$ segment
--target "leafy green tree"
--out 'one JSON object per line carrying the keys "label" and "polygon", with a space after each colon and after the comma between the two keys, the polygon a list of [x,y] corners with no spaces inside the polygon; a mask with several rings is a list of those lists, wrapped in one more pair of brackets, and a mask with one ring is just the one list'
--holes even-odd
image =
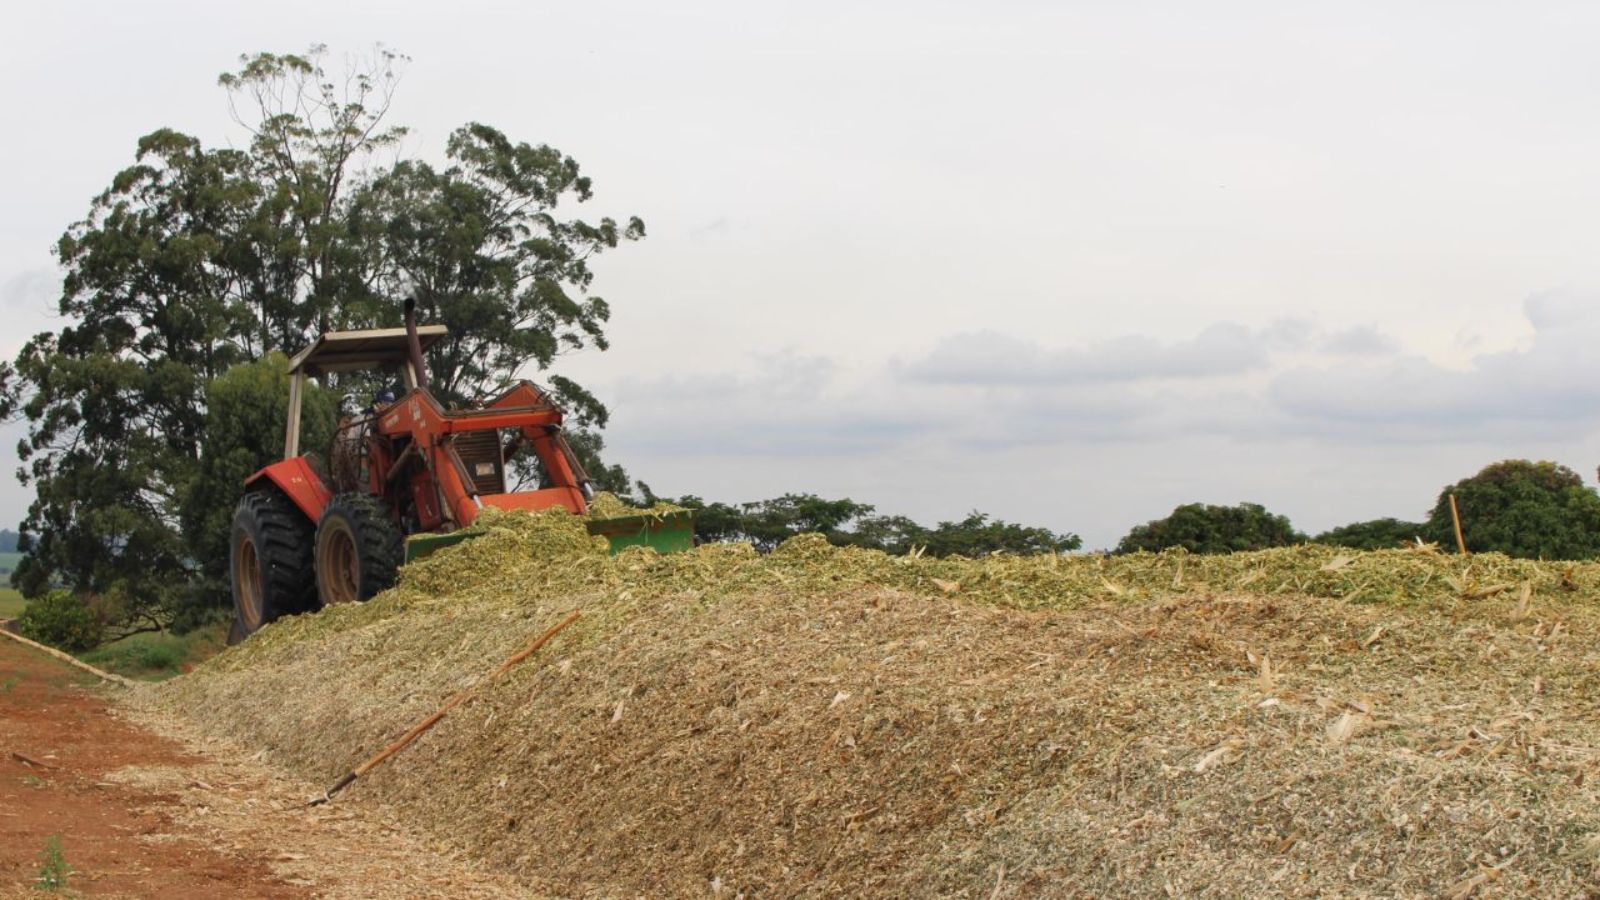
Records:
{"label": "leafy green tree", "polygon": [[59,579],[75,591],[99,593],[120,585],[162,604],[186,570],[187,552],[169,517],[179,490],[192,477],[199,450],[199,411],[191,406],[194,370],[164,358],[147,362],[108,335],[93,337],[69,326],[59,337],[47,334],[28,343],[18,360],[18,370],[38,389],[20,404],[30,421],[30,433],[18,449],[26,465],[18,476],[37,492],[24,523],[20,548],[27,554],[11,578],[26,596],[36,597]]}
{"label": "leafy green tree", "polygon": [[[178,510],[181,532],[188,536],[194,562],[191,575],[199,580],[198,588],[216,597],[227,593],[232,518],[246,477],[281,457],[288,412],[288,388],[287,357],[274,351],[258,361],[236,365],[206,385],[205,451],[179,498]],[[338,403],[335,393],[312,382],[302,401],[301,446],[327,460],[337,425]]]}
{"label": "leafy green tree", "polygon": [[1058,534],[1044,528],[1024,526],[1005,522],[974,511],[959,522],[940,522],[937,527],[924,534],[921,543],[928,554],[936,556],[960,555],[970,557],[978,557],[1000,552],[1016,554],[1028,554],[1071,551],[1081,547],[1081,537],[1068,533]]}
{"label": "leafy green tree", "polygon": [[694,526],[696,539],[702,543],[717,543],[741,541],[746,539],[742,523],[742,511],[736,506],[719,502],[708,502],[695,495],[687,495],[667,502],[695,511]]}
{"label": "leafy green tree", "polygon": [[1194,553],[1225,553],[1291,545],[1306,541],[1305,536],[1294,530],[1286,517],[1269,513],[1261,504],[1243,503],[1234,506],[1195,504],[1180,505],[1167,517],[1134,527],[1118,544],[1116,552],[1158,551],[1179,546]]}
{"label": "leafy green tree", "polygon": [[740,527],[744,537],[761,550],[769,550],[790,537],[803,533],[817,532],[825,535],[835,543],[843,542],[842,532],[850,522],[873,511],[872,506],[846,499],[828,500],[813,494],[786,494],[781,497],[742,505]]}
{"label": "leafy green tree", "polygon": [[1421,537],[1427,530],[1425,523],[1403,521],[1392,518],[1383,518],[1374,520],[1353,523],[1337,527],[1316,536],[1313,542],[1365,550],[1391,549],[1414,542],[1416,538]]}
{"label": "leafy green tree", "polygon": [[1584,485],[1580,475],[1567,467],[1548,461],[1508,460],[1489,465],[1475,475],[1443,488],[1426,524],[1426,538],[1448,548],[1455,548],[1454,528],[1449,503],[1452,492],[1456,497],[1468,550],[1474,552],[1495,551],[1522,558],[1567,560],[1588,559],[1600,556],[1600,495]]}
{"label": "leafy green tree", "polygon": [[847,546],[854,546],[881,550],[892,555],[903,555],[918,547],[927,547],[929,540],[929,529],[906,516],[896,515],[864,515],[855,521],[849,530],[829,537],[836,543]]}
{"label": "leafy green tree", "polygon": [[24,637],[69,651],[81,651],[91,649],[101,642],[105,626],[100,616],[83,597],[64,590],[51,590],[32,600],[18,617],[17,627]]}
{"label": "leafy green tree", "polygon": [[851,540],[850,525],[873,512],[873,506],[846,499],[830,500],[807,493],[783,495],[777,498],[735,505],[710,503],[691,495],[670,502],[696,511],[696,537],[703,542],[743,541],[752,543],[763,552],[769,551],[788,538],[804,533],[818,532],[827,535],[833,543],[860,543]]}
{"label": "leafy green tree", "polygon": [[[623,241],[642,239],[645,225],[636,217],[621,226],[609,217],[595,222],[557,217],[562,202],[580,203],[592,197],[592,184],[573,159],[550,147],[515,143],[490,126],[474,123],[454,131],[446,145],[450,166],[440,171],[421,161],[403,161],[362,189],[351,210],[351,228],[372,233],[392,262],[377,284],[388,295],[415,293],[423,319],[448,325],[452,334],[431,349],[430,372],[435,390],[457,401],[484,396],[501,389],[512,374],[528,367],[547,369],[561,352],[608,346],[603,330],[610,308],[601,297],[585,294],[593,281],[592,259]],[[593,397],[558,378],[552,385],[571,410],[587,423],[604,424],[604,409]]]}
{"label": "leafy green tree", "polygon": [[606,407],[579,385],[547,370],[564,351],[604,347],[609,305],[588,293],[595,255],[643,236],[643,223],[559,216],[556,205],[588,201],[594,188],[572,159],[548,147],[513,142],[487,125],[468,124],[451,136],[446,169],[391,158],[404,131],[385,121],[404,57],[383,50],[336,79],[324,72],[322,47],[302,55],[256,54],[219,79],[239,120],[252,134],[246,150],[209,149],[194,137],[163,128],[139,140],[133,165],[114,176],[84,220],[69,227],[56,248],[65,273],[58,309],[68,325],[32,338],[14,362],[0,364],[0,419],[26,418],[21,479],[36,489],[19,541],[27,557],[12,578],[31,597],[57,582],[89,595],[121,590],[141,608],[174,609],[188,602],[222,602],[217,531],[238,497],[241,467],[270,459],[284,428],[278,403],[261,393],[278,375],[250,368],[213,390],[222,373],[272,354],[298,351],[324,329],[396,325],[404,296],[417,295],[427,316],[451,326],[455,336],[432,350],[428,362],[447,398],[466,400],[533,369],[573,411],[577,453],[603,486],[626,485],[626,473],[600,459]]}
{"label": "leafy green tree", "polygon": [[376,318],[379,298],[370,289],[382,271],[383,248],[349,226],[351,194],[374,177],[365,164],[378,154],[393,150],[407,131],[386,122],[407,57],[379,47],[370,58],[347,60],[347,75],[333,78],[323,68],[326,46],[314,45],[304,54],[259,53],[240,57],[238,70],[218,76],[237,122],[252,135],[245,161],[257,193],[247,215],[230,234],[249,244],[229,260],[229,274],[239,276],[240,290],[257,316],[260,334],[257,352],[298,348],[308,335],[339,328],[360,327]]}
{"label": "leafy green tree", "polygon": [[21,413],[31,425],[19,452],[25,464],[18,478],[35,486],[36,496],[23,525],[25,558],[12,580],[27,595],[36,596],[59,579],[77,592],[103,593],[117,586],[155,606],[170,605],[189,568],[182,539],[173,526],[173,509],[184,486],[194,477],[203,442],[204,384],[247,354],[234,337],[243,318],[228,298],[228,223],[257,196],[242,153],[204,151],[197,140],[162,129],[139,140],[135,165],[116,175],[110,188],[92,202],[89,217],[69,228],[57,245],[58,257],[66,272],[58,311],[74,324],[33,338],[21,351],[0,394],[0,419]]}
{"label": "leafy green tree", "polygon": [[696,537],[703,542],[746,541],[767,552],[788,538],[804,533],[822,533],[834,545],[864,547],[902,556],[916,548],[932,556],[960,555],[978,557],[1001,551],[1020,554],[1073,550],[1081,546],[1081,539],[1072,534],[1057,534],[1047,529],[1011,524],[975,511],[959,522],[941,522],[932,530],[904,516],[873,514],[875,507],[848,499],[828,500],[813,494],[786,494],[778,498],[736,505],[706,501],[691,495],[670,502],[696,511],[695,522]]}

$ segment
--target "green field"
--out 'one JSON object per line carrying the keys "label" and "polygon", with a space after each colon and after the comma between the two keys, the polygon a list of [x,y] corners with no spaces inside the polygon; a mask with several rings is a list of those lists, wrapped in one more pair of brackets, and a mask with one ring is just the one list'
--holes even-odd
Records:
{"label": "green field", "polygon": [[27,603],[15,589],[8,587],[0,587],[0,619],[7,619],[14,618],[19,615]]}
{"label": "green field", "polygon": [[[227,624],[223,622],[208,625],[184,635],[168,633],[142,633],[74,655],[90,664],[127,677],[149,680],[163,680],[181,673],[185,667],[202,661],[222,650],[226,642]],[[26,602],[15,588],[0,586],[0,620],[17,618],[26,606]]]}
{"label": "green field", "polygon": [[150,633],[138,634],[76,655],[87,663],[127,677],[151,680],[163,680],[181,673],[186,665],[196,664],[219,652],[226,645],[227,623],[214,623],[182,635],[167,633]]}

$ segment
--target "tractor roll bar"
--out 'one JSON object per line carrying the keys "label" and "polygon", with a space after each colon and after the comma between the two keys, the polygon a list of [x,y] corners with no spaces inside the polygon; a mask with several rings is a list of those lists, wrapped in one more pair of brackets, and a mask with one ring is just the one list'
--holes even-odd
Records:
{"label": "tractor roll bar", "polygon": [[405,300],[404,311],[404,320],[407,336],[410,361],[417,388],[428,390],[429,382],[416,323],[416,302],[414,297],[410,297]]}

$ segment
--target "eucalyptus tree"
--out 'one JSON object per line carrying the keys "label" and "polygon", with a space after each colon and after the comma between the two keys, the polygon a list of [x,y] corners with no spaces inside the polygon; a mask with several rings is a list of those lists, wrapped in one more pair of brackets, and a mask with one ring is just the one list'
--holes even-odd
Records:
{"label": "eucalyptus tree", "polygon": [[[1424,526],[1425,536],[1444,548],[1455,549],[1455,513],[1459,515],[1468,552],[1494,551],[1521,558],[1568,560],[1593,559],[1600,555],[1600,496],[1572,469],[1550,461],[1504,460],[1487,466],[1476,474],[1442,488]],[[1452,495],[1456,500],[1454,514],[1451,505]]]}
{"label": "eucalyptus tree", "polygon": [[215,505],[236,494],[238,470],[269,461],[283,424],[269,415],[243,420],[216,406],[239,402],[261,410],[276,376],[263,369],[224,391],[210,388],[229,368],[300,349],[323,330],[396,325],[404,297],[416,295],[427,318],[450,325],[453,337],[432,350],[428,361],[451,400],[478,397],[520,375],[535,373],[574,409],[575,444],[607,487],[626,487],[626,472],[597,458],[608,410],[598,398],[552,369],[563,352],[589,347],[605,350],[609,304],[590,293],[598,254],[645,235],[642,221],[565,217],[567,208],[592,199],[594,186],[573,159],[548,146],[517,142],[485,124],[467,124],[450,135],[441,167],[398,155],[404,129],[389,120],[406,57],[380,49],[330,74],[324,47],[302,54],[255,53],[218,80],[249,139],[241,149],[207,147],[196,137],[163,127],[138,140],[133,159],[62,236],[55,250],[64,274],[57,310],[66,324],[31,338],[13,362],[0,364],[0,417],[27,420],[19,477],[37,491],[21,530],[25,559],[13,579],[30,596],[60,582],[82,593],[113,593],[168,611],[224,599],[216,580]]}

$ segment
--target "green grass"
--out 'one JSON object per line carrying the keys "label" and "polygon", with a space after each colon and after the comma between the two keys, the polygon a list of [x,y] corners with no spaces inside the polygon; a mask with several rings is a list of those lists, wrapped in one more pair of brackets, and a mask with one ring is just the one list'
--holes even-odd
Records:
{"label": "green grass", "polygon": [[14,588],[6,587],[0,587],[0,619],[10,619],[19,616],[26,605],[26,601],[22,597]]}
{"label": "green grass", "polygon": [[66,862],[60,841],[60,834],[50,836],[44,850],[40,855],[40,865],[39,872],[34,884],[36,890],[46,892],[61,892],[67,889],[69,876],[77,871]]}
{"label": "green grass", "polygon": [[[182,636],[169,633],[143,633],[77,654],[82,660],[103,669],[132,678],[151,680],[163,680],[181,673],[186,665],[195,665],[225,648],[228,623],[224,621],[210,624]],[[16,618],[26,608],[27,602],[14,588],[0,586],[0,620]],[[0,685],[0,692],[4,692],[5,685]]]}
{"label": "green grass", "polygon": [[126,677],[158,681],[180,674],[186,665],[197,664],[222,650],[226,644],[227,622],[217,622],[180,636],[169,633],[144,633],[100,646],[78,655],[84,662]]}

